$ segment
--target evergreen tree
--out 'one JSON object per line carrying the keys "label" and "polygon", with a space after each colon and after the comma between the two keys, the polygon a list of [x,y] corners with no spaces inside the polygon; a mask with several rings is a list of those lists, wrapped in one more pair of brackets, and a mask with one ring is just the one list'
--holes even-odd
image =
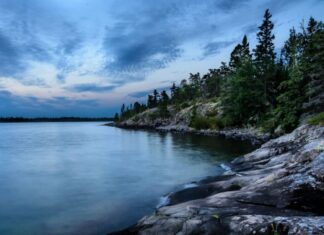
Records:
{"label": "evergreen tree", "polygon": [[142,107],[140,103],[139,102],[135,102],[133,106],[134,113],[137,114],[141,112],[142,111]]}
{"label": "evergreen tree", "polygon": [[161,98],[159,103],[158,106],[159,115],[164,118],[168,117],[169,115],[168,107],[169,97],[165,90],[164,89],[161,93]]}
{"label": "evergreen tree", "polygon": [[147,104],[148,108],[154,108],[156,105],[154,99],[155,98],[151,95],[148,95],[148,99]]}
{"label": "evergreen tree", "polygon": [[123,104],[121,108],[121,114],[122,116],[125,111],[125,104]]}
{"label": "evergreen tree", "polygon": [[241,62],[251,59],[251,57],[248,40],[246,35],[244,35],[242,42],[242,43],[237,45],[234,49],[231,54],[229,65],[231,71],[235,71],[235,69],[239,67]]}
{"label": "evergreen tree", "polygon": [[155,89],[153,92],[153,106],[156,107],[159,101],[159,97],[160,99],[158,91]]}
{"label": "evergreen tree", "polygon": [[115,113],[114,120],[116,122],[120,121],[119,120],[119,114],[117,113]]}
{"label": "evergreen tree", "polygon": [[324,26],[322,22],[317,22],[314,18],[310,18],[307,29],[304,29],[303,37],[303,41],[304,49],[302,57],[302,70],[304,77],[304,83],[305,87],[304,92],[306,94],[304,107],[304,111],[309,112],[316,112],[323,111],[324,107],[323,102],[320,102],[324,87]]}
{"label": "evergreen tree", "polygon": [[222,95],[222,102],[224,109],[224,118],[223,118],[225,126],[231,125],[254,124],[259,120],[259,111],[262,104],[262,100],[260,99],[262,90],[260,81],[254,77],[255,71],[253,64],[251,60],[247,60],[239,63],[241,64],[236,70],[236,72],[232,73],[228,78],[225,83],[224,88]]}
{"label": "evergreen tree", "polygon": [[169,103],[169,99],[170,99],[168,95],[164,89],[161,93],[161,102],[167,104]]}
{"label": "evergreen tree", "polygon": [[171,94],[171,98],[173,98],[175,94],[177,88],[175,82],[173,82],[171,89],[170,87]]}
{"label": "evergreen tree", "polygon": [[257,75],[260,80],[262,80],[263,85],[264,101],[264,105],[272,105],[275,98],[272,93],[275,88],[273,86],[273,81],[275,70],[275,57],[276,55],[274,51],[275,47],[273,42],[275,37],[272,31],[274,26],[271,20],[272,14],[271,16],[270,12],[268,8],[265,12],[263,22],[259,28],[259,32],[257,34],[258,43],[254,52],[254,62],[256,66],[257,71]]}
{"label": "evergreen tree", "polygon": [[299,35],[296,33],[295,29],[290,30],[290,35],[284,46],[282,53],[287,67],[288,78],[282,82],[279,87],[280,89],[280,94],[277,98],[278,106],[275,111],[275,119],[273,124],[273,128],[280,125],[284,131],[289,131],[293,129],[298,123],[299,118],[303,99],[302,88],[302,82],[303,76],[301,70],[300,61],[302,45]]}

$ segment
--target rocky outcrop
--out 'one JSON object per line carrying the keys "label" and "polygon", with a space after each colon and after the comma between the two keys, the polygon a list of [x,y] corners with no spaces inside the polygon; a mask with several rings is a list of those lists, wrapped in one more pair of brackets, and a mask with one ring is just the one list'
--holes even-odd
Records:
{"label": "rocky outcrop", "polygon": [[222,235],[231,234],[324,234],[324,127],[302,126],[291,133],[265,143],[262,147],[251,153],[236,159],[229,164],[230,170],[219,176],[206,178],[190,187],[168,195],[167,205],[157,209],[154,214],[143,218],[135,225],[125,230],[114,234],[175,234],[179,235],[190,234],[218,234]]}
{"label": "rocky outcrop", "polygon": [[264,133],[254,128],[228,128],[220,130],[213,129],[205,130],[196,130],[189,126],[193,110],[195,109],[195,112],[201,116],[210,116],[219,117],[221,112],[220,103],[209,102],[205,103],[197,103],[188,107],[178,110],[173,106],[169,107],[169,111],[170,115],[168,118],[163,118],[159,117],[157,108],[150,109],[138,114],[127,120],[115,125],[122,128],[143,129],[154,129],[158,131],[179,132],[191,133],[203,135],[214,136],[222,136],[226,138],[230,138],[250,141],[253,144],[261,144],[269,140],[272,136],[268,133]]}

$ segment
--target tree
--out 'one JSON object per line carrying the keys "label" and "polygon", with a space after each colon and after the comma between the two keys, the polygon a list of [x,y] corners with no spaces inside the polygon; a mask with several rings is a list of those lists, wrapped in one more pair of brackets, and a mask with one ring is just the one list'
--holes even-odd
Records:
{"label": "tree", "polygon": [[174,81],[171,88],[170,87],[171,94],[171,98],[174,97],[177,87]]}
{"label": "tree", "polygon": [[122,116],[125,111],[125,104],[123,104],[121,108],[121,114]]}
{"label": "tree", "polygon": [[276,55],[274,51],[275,47],[273,42],[275,38],[274,34],[272,32],[274,25],[271,20],[272,14],[271,16],[270,12],[268,8],[265,12],[263,22],[259,28],[259,32],[257,34],[258,43],[254,52],[254,62],[256,66],[256,70],[258,78],[262,80],[263,84],[264,100],[264,105],[272,105],[275,98],[271,94],[274,88],[272,82],[273,77],[274,79],[275,67],[275,59]]}
{"label": "tree", "polygon": [[168,108],[169,97],[165,90],[163,90],[160,97],[161,97],[160,101],[158,105],[159,115],[164,118],[169,116],[169,112],[167,106]]}
{"label": "tree", "polygon": [[154,107],[156,107],[159,101],[160,96],[159,95],[158,91],[155,89],[153,92],[153,103]]}
{"label": "tree", "polygon": [[237,45],[234,49],[231,54],[229,65],[231,71],[235,71],[235,69],[239,67],[241,63],[247,60],[251,59],[251,57],[248,40],[246,35],[244,35],[242,42],[242,43]]}
{"label": "tree", "polygon": [[114,120],[116,122],[120,121],[119,120],[119,114],[117,113],[115,113]]}
{"label": "tree", "polygon": [[281,83],[279,87],[280,91],[280,95],[277,97],[278,105],[275,111],[275,123],[273,123],[273,128],[280,125],[282,129],[286,131],[290,131],[295,128],[298,122],[300,115],[303,100],[302,87],[302,81],[303,77],[300,64],[300,60],[302,47],[301,40],[300,36],[296,33],[295,29],[291,29],[289,39],[285,43],[284,47],[282,51],[283,58],[286,64],[288,77],[283,81]]}
{"label": "tree", "polygon": [[170,99],[168,95],[164,89],[161,93],[160,98],[161,96],[161,102],[167,104],[168,104]]}
{"label": "tree", "polygon": [[262,100],[260,99],[262,90],[260,81],[255,77],[255,70],[253,64],[251,60],[247,60],[239,63],[242,64],[237,68],[235,72],[230,75],[225,81],[224,88],[222,94],[222,101],[224,112],[223,117],[224,125],[226,126],[248,124],[256,124],[259,119],[259,114],[260,106],[262,106]]}
{"label": "tree", "polygon": [[314,18],[310,18],[307,28],[303,30],[303,44],[304,48],[301,60],[302,60],[301,66],[304,78],[303,82],[305,87],[304,92],[306,94],[305,98],[304,108],[303,106],[304,111],[312,113],[324,110],[323,102],[320,102],[321,98],[324,88],[324,48],[324,27],[323,22],[317,22]]}
{"label": "tree", "polygon": [[140,113],[142,111],[142,107],[140,103],[139,102],[135,102],[133,106],[133,109],[135,113],[136,114]]}
{"label": "tree", "polygon": [[148,108],[154,108],[156,105],[154,99],[155,98],[151,95],[148,95],[148,99],[147,104]]}

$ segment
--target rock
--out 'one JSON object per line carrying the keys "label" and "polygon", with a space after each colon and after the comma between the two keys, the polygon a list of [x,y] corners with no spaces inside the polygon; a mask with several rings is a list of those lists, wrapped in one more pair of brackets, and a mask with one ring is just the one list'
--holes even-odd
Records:
{"label": "rock", "polygon": [[144,218],[135,225],[125,230],[112,234],[244,234],[248,235],[257,234],[324,234],[324,127],[302,126],[290,134],[269,141],[256,150],[232,161],[230,174],[207,178],[197,183],[196,187],[187,188],[169,195],[169,204],[156,210],[155,214]]}
{"label": "rock", "polygon": [[170,117],[166,118],[158,118],[158,112],[157,108],[150,109],[138,114],[131,118],[125,121],[116,124],[117,127],[125,128],[140,129],[154,129],[158,131],[165,132],[171,132],[192,133],[201,135],[212,136],[221,136],[228,138],[251,141],[250,142],[255,145],[259,145],[269,140],[272,136],[268,133],[264,133],[254,128],[229,128],[221,130],[196,130],[190,127],[189,126],[193,109],[195,108],[197,113],[202,116],[207,116],[214,115],[216,118],[221,112],[220,103],[206,102],[208,103],[200,103],[190,106],[179,111],[173,106],[168,107],[170,115]]}

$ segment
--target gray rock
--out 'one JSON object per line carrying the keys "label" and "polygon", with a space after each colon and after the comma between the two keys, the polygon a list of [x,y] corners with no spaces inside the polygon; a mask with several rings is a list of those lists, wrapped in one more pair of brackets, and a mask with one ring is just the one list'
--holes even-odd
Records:
{"label": "gray rock", "polygon": [[189,188],[170,194],[169,199],[169,205],[159,208],[156,213],[141,220],[135,225],[125,230],[112,234],[219,234],[223,235],[230,234],[315,234],[324,234],[324,127],[302,126],[290,134],[281,137],[267,142],[260,148],[231,162],[231,174],[207,178],[197,183],[196,187]]}

